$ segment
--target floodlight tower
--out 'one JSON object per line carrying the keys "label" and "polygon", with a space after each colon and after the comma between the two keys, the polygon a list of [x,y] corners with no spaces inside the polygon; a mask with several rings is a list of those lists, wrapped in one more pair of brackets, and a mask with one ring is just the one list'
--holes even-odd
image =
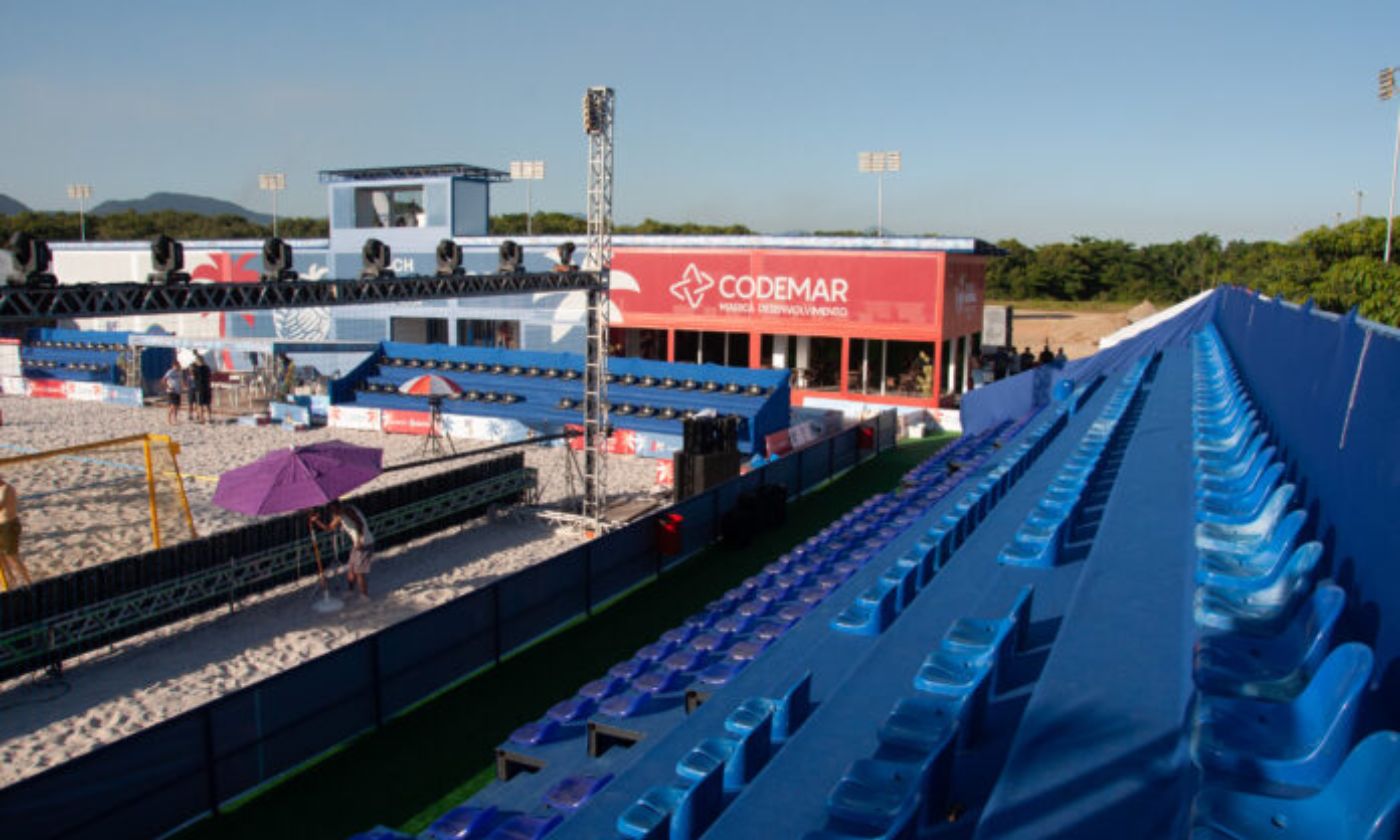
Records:
{"label": "floodlight tower", "polygon": [[259,178],[259,186],[260,190],[272,193],[272,234],[274,238],[278,236],[277,229],[278,212],[277,205],[277,196],[279,192],[285,190],[285,174],[280,172],[260,173]]}
{"label": "floodlight tower", "polygon": [[79,183],[67,185],[67,193],[69,198],[78,201],[80,221],[80,235],[81,241],[86,242],[85,207],[86,203],[92,196],[92,187],[88,184]]}
{"label": "floodlight tower", "polygon": [[863,173],[872,173],[877,174],[877,236],[883,236],[883,177],[886,172],[900,172],[902,163],[902,156],[900,151],[858,152],[858,170]]}
{"label": "floodlight tower", "polygon": [[612,252],[613,196],[613,126],[615,95],[610,87],[590,87],[583,98],[583,125],[589,144],[587,199],[587,247],[583,269],[597,272],[601,282],[589,290],[587,298],[587,319],[584,376],[584,414],[585,452],[583,517],[598,531],[601,527],[606,504],[607,407],[607,360],[609,349],[609,289]]}
{"label": "floodlight tower", "polygon": [[527,225],[526,236],[532,235],[531,182],[535,180],[542,180],[545,175],[545,163],[539,159],[532,161],[511,161],[510,166],[511,181],[524,180],[526,187],[526,221]]}
{"label": "floodlight tower", "polygon": [[[1398,113],[1395,146],[1393,156],[1390,195],[1386,223],[1386,238],[1384,248],[1384,263],[1390,263],[1392,230],[1395,211],[1395,202],[1397,169],[1400,169],[1400,113]],[[1390,100],[1395,95],[1397,67],[1388,67],[1380,70],[1378,76],[1380,101]]]}

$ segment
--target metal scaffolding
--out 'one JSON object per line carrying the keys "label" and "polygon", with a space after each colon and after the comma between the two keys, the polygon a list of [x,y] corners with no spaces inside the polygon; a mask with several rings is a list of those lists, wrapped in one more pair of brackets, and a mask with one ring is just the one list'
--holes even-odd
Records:
{"label": "metal scaffolding", "polygon": [[590,293],[606,286],[606,278],[596,270],[498,275],[410,276],[383,279],[305,280],[280,282],[159,285],[132,283],[67,284],[49,288],[0,286],[0,322],[33,321],[62,318],[107,317],[180,312],[238,311],[382,303],[582,290]]}
{"label": "metal scaffolding", "polygon": [[594,529],[601,528],[607,500],[606,460],[608,445],[607,361],[609,349],[609,281],[612,256],[613,192],[613,124],[615,97],[613,89],[606,87],[590,87],[583,99],[583,121],[589,144],[588,175],[588,240],[584,268],[597,274],[599,281],[588,289],[584,380],[585,448],[583,516]]}

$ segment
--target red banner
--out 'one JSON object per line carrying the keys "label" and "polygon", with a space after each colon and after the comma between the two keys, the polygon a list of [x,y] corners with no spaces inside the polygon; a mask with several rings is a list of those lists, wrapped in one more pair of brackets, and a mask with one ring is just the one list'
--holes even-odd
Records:
{"label": "red banner", "polygon": [[[609,454],[636,455],[638,451],[637,444],[637,434],[634,430],[624,429],[615,429],[608,440],[608,450]],[[566,429],[579,432],[579,436],[569,438],[569,446],[576,451],[582,451],[584,444],[583,427],[579,425],[567,424]]]}
{"label": "red banner", "polygon": [[66,399],[67,393],[64,381],[55,379],[34,379],[29,381],[28,395],[35,398]]}
{"label": "red banner", "polygon": [[943,335],[950,338],[980,332],[983,326],[982,320],[985,286],[986,259],[951,254],[947,260],[946,279],[944,286]]}
{"label": "red banner", "polygon": [[401,434],[422,435],[426,436],[429,432],[431,423],[431,416],[429,412],[386,409],[381,412],[382,428],[384,432]]}
{"label": "red banner", "polygon": [[732,323],[736,317],[787,325],[907,325],[930,329],[939,323],[943,267],[947,256],[941,252],[907,252],[743,249],[661,250],[627,248],[614,253],[612,301],[622,315],[619,325],[625,326],[632,315],[642,320],[663,317],[678,326],[693,318],[722,319]]}

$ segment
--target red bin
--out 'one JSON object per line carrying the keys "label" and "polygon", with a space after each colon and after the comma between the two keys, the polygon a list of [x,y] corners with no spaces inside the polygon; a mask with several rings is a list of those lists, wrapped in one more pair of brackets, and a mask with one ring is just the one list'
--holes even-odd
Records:
{"label": "red bin", "polygon": [[682,542],[681,525],[684,517],[676,513],[666,513],[657,518],[657,547],[660,554],[669,557],[680,555],[682,549]]}
{"label": "red bin", "polygon": [[859,449],[865,450],[874,448],[875,440],[875,431],[873,427],[863,425],[859,427],[857,443]]}

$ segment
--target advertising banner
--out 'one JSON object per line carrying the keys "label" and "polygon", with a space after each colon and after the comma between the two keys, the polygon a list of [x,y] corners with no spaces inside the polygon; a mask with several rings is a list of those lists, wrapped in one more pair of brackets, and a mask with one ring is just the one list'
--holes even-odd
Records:
{"label": "advertising banner", "polygon": [[273,421],[290,421],[297,424],[311,425],[311,412],[308,406],[286,403],[274,402],[269,404],[269,415]]}
{"label": "advertising banner", "polygon": [[29,380],[28,392],[30,397],[53,399],[67,399],[66,383],[62,380],[52,379]]}
{"label": "advertising banner", "polygon": [[[637,454],[637,433],[631,429],[615,429],[608,442],[608,452],[612,454],[633,455]],[[573,449],[581,452],[584,447],[584,439],[581,435],[569,439],[569,445]],[[581,425],[570,424],[565,428],[582,433],[583,429]]]}
{"label": "advertising banner", "polygon": [[430,430],[431,416],[429,412],[390,409],[386,409],[381,411],[381,427],[384,432],[396,434],[427,435]]}
{"label": "advertising banner", "polygon": [[[943,333],[947,338],[973,334],[983,329],[983,311],[986,267],[985,260],[950,255],[947,260],[944,288]],[[983,344],[988,343],[984,335]]]}
{"label": "advertising banner", "polygon": [[331,405],[328,411],[328,426],[339,428],[367,431],[381,431],[381,411],[377,409],[352,406]]}
{"label": "advertising banner", "polygon": [[822,250],[628,249],[615,253],[612,302],[622,316],[619,324],[627,324],[629,317],[665,318],[678,325],[691,318],[764,320],[793,326],[830,326],[907,325],[929,330],[940,321],[940,278],[946,254],[935,252],[862,252]]}
{"label": "advertising banner", "polygon": [[676,452],[681,451],[683,444],[683,437],[679,435],[658,434],[635,432],[634,442],[635,454],[642,457],[670,459]]}
{"label": "advertising banner", "polygon": [[103,392],[103,398],[104,402],[138,408],[143,406],[143,395],[140,388],[123,386],[105,385]]}
{"label": "advertising banner", "polygon": [[13,395],[26,395],[28,392],[28,381],[20,376],[0,376],[0,391],[6,394]]}
{"label": "advertising banner", "polygon": [[66,381],[64,385],[67,398],[71,400],[84,401],[103,401],[105,396],[105,387],[102,383],[92,382]]}
{"label": "advertising banner", "polygon": [[771,455],[775,454],[781,457],[790,453],[793,449],[793,445],[790,437],[789,430],[785,429],[768,435],[765,439],[766,447],[766,451]]}
{"label": "advertising banner", "polygon": [[443,433],[451,437],[498,443],[520,442],[531,437],[531,430],[521,422],[513,419],[445,414],[442,419]]}

